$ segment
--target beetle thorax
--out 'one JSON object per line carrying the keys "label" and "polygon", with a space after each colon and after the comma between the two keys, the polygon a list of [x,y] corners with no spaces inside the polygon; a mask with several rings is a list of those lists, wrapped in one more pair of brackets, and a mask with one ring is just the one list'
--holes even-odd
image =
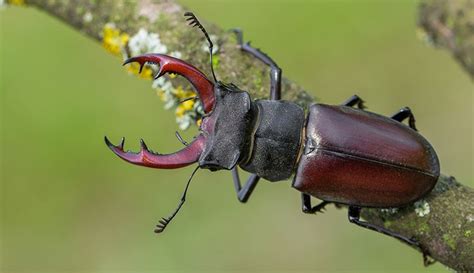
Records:
{"label": "beetle thorax", "polygon": [[215,89],[216,104],[211,114],[202,122],[206,124],[205,132],[209,134],[204,151],[199,160],[200,167],[212,170],[231,169],[239,165],[245,170],[256,174],[270,181],[277,181],[289,178],[294,170],[301,143],[301,136],[305,118],[303,109],[296,104],[284,101],[260,100],[252,102],[247,92],[241,90],[233,84],[228,85],[218,82]]}

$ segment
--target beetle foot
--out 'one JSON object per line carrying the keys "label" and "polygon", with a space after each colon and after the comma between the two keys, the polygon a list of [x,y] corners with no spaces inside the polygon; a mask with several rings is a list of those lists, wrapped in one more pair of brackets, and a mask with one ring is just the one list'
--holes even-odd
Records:
{"label": "beetle foot", "polygon": [[321,213],[321,214],[325,212],[326,210],[326,205],[327,205],[331,202],[324,201],[322,202],[311,209],[314,214]]}
{"label": "beetle foot", "polygon": [[411,236],[410,240],[413,244],[413,245],[417,247],[422,254],[423,258],[423,263],[425,267],[427,267],[437,262],[436,261],[436,260],[431,257],[429,250],[420,244],[416,238],[412,237]]}
{"label": "beetle foot", "polygon": [[423,253],[423,262],[425,267],[427,267],[435,263],[436,263],[436,259],[435,261],[428,253]]}
{"label": "beetle foot", "polygon": [[327,205],[331,202],[323,201],[317,205],[313,207],[303,207],[303,212],[307,214],[316,214],[321,213],[321,214],[325,212],[326,210],[326,205]]}
{"label": "beetle foot", "polygon": [[436,260],[431,257],[430,253],[425,247],[421,246],[422,245],[418,243],[418,246],[420,250],[422,253],[423,259],[423,263],[425,267],[427,267],[437,262],[436,261]]}
{"label": "beetle foot", "polygon": [[361,99],[360,102],[357,103],[357,107],[362,110],[367,109],[367,106],[365,105],[365,101]]}
{"label": "beetle foot", "polygon": [[243,34],[241,29],[237,28],[234,28],[229,30],[234,33],[236,35],[237,43],[240,47],[241,46],[244,44],[243,39]]}

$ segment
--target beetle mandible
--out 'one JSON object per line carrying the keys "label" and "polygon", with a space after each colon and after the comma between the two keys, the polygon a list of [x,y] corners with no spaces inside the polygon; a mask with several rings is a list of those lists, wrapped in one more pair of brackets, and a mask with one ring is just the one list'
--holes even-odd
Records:
{"label": "beetle mandible", "polygon": [[[281,70],[271,58],[248,43],[243,43],[242,34],[239,30],[234,30],[241,50],[253,56],[270,67],[270,99],[252,101],[248,93],[231,83],[227,84],[217,80],[212,66],[213,44],[207,32],[192,12],[185,15],[192,26],[198,26],[208,40],[213,81],[209,80],[203,73],[193,66],[179,59],[160,54],[148,54],[129,58],[123,65],[138,61],[141,70],[146,63],[159,64],[159,71],[155,79],[167,73],[176,73],[186,78],[194,87],[203,105],[205,114],[200,127],[200,134],[182,150],[171,154],[157,154],[148,149],[141,139],[141,151],[137,153],[124,151],[124,138],[119,145],[113,145],[105,136],[105,142],[114,153],[126,161],[138,165],[155,168],[171,169],[184,167],[197,162],[198,166],[193,173],[199,168],[214,170],[231,170],[238,201],[246,203],[261,177],[273,182],[289,179],[294,173],[292,187],[301,192],[302,212],[314,214],[330,203],[347,205],[349,221],[358,225],[396,238],[410,245],[422,248],[417,241],[360,219],[361,208],[389,208],[406,206],[422,198],[432,190],[440,173],[438,157],[429,142],[416,131],[414,113],[406,106],[389,118],[364,110],[363,100],[355,95],[340,105],[312,104],[309,108],[307,117],[302,107],[294,103],[281,100]],[[161,219],[155,232],[162,232],[184,203],[191,176],[178,206],[171,216]],[[238,172],[238,167],[252,174],[242,188]],[[313,208],[311,196],[324,200]],[[401,122],[408,118],[408,127]]]}

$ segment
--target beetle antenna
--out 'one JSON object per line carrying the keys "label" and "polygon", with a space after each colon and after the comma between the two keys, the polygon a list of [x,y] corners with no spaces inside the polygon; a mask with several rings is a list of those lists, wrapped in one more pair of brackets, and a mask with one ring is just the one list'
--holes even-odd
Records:
{"label": "beetle antenna", "polygon": [[179,102],[178,104],[180,104],[190,100],[195,100],[199,98],[197,97],[189,97],[180,101]]}
{"label": "beetle antenna", "polygon": [[156,233],[162,233],[167,226],[171,221],[177,214],[181,208],[185,201],[186,196],[188,188],[193,177],[199,168],[199,166],[198,165],[192,173],[187,183],[184,191],[181,197],[180,202],[174,212],[169,216],[165,218],[164,216],[161,220],[159,220],[159,225],[156,225],[157,228],[153,231]]}
{"label": "beetle antenna", "polygon": [[206,38],[209,43],[210,57],[210,61],[212,74],[215,82],[217,82],[217,80],[214,72],[213,63],[213,44],[211,40],[209,35],[203,26],[192,12],[185,12],[184,15],[186,18],[187,16],[186,21],[189,21],[189,25],[193,27],[198,26],[198,27],[204,34]]}

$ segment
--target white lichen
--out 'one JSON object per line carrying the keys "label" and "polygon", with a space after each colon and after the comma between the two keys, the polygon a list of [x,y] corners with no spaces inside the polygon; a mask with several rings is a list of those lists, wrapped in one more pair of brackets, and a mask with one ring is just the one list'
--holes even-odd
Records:
{"label": "white lichen", "polygon": [[170,56],[180,59],[182,58],[182,53],[178,51],[174,51],[170,53]]}
{"label": "white lichen", "polygon": [[164,77],[161,77],[155,80],[154,80],[152,84],[152,88],[157,90],[161,100],[165,103],[164,108],[166,109],[170,109],[176,106],[178,102],[177,98],[173,95],[173,91],[175,90],[171,82]]}
{"label": "white lichen", "polygon": [[396,213],[398,212],[398,208],[387,208],[383,209],[380,209],[381,212],[387,215],[391,215]]}
{"label": "white lichen", "polygon": [[137,33],[130,38],[128,45],[131,55],[131,57],[143,54],[152,53],[156,53],[163,54],[167,53],[167,47],[161,41],[157,33],[149,33],[145,28],[141,28]]}
{"label": "white lichen", "polygon": [[415,210],[415,212],[419,217],[423,217],[429,214],[430,212],[430,207],[429,203],[424,200],[420,200],[414,203]]}
{"label": "white lichen", "polygon": [[432,38],[426,31],[421,28],[417,28],[416,33],[417,38],[422,41],[425,45],[433,47],[434,46],[434,42]]}
{"label": "white lichen", "polygon": [[182,130],[186,130],[190,125],[194,123],[194,121],[191,116],[187,115],[183,115],[182,117],[178,117],[176,118],[176,122],[177,122],[180,129]]}
{"label": "white lichen", "polygon": [[474,222],[474,215],[473,214],[469,214],[466,219],[467,219],[467,220],[469,223]]}
{"label": "white lichen", "polygon": [[[216,43],[215,41],[217,41],[217,36],[212,34],[208,36],[210,37],[210,38],[213,43],[213,48],[212,53],[215,54],[218,52],[219,48]],[[205,40],[202,45],[201,48],[204,52],[209,52],[209,44],[207,40]]]}
{"label": "white lichen", "polygon": [[156,89],[160,89],[166,92],[172,92],[173,88],[174,89],[172,84],[170,81],[163,77],[161,77],[153,81],[152,86],[152,88]]}
{"label": "white lichen", "polygon": [[[109,23],[104,26],[103,35],[103,44],[105,48],[116,55],[121,54],[124,60],[135,56],[151,53],[164,54],[168,54],[176,58],[182,58],[182,53],[178,51],[173,51],[169,53],[166,45],[162,43],[158,34],[149,32],[143,28],[130,37],[126,33],[122,32],[112,23]],[[203,115],[203,109],[201,103],[197,100],[193,99],[196,95],[195,91],[187,87],[179,86],[173,86],[171,79],[175,78],[176,74],[168,74],[168,76],[164,76],[152,81],[152,88],[156,90],[157,94],[164,103],[164,109],[175,109],[176,120],[180,129],[184,130],[188,128],[193,124],[200,124],[200,119]],[[140,74],[140,65],[137,63],[132,63],[127,66],[128,71],[145,79],[153,79],[153,75],[156,75],[159,68],[159,64],[153,64],[149,63],[144,67]]]}
{"label": "white lichen", "polygon": [[93,20],[93,16],[91,12],[87,11],[83,16],[83,20],[85,23],[89,23]]}

